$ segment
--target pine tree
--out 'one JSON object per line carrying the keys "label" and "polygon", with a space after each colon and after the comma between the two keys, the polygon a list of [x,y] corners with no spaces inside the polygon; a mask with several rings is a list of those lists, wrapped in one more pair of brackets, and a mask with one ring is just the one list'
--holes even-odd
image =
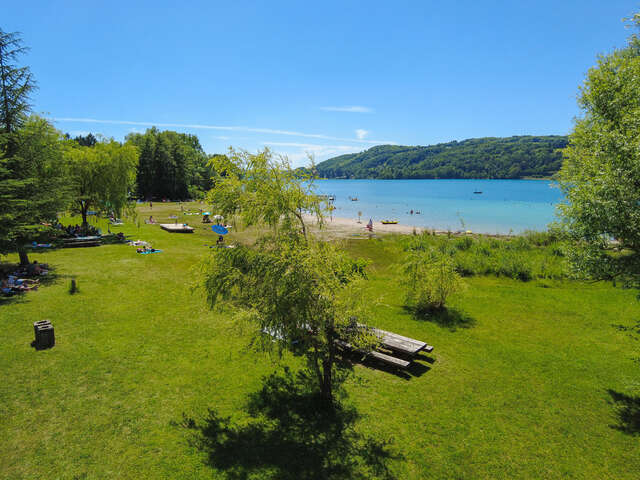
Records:
{"label": "pine tree", "polygon": [[27,51],[18,33],[6,33],[0,29],[0,253],[15,251],[19,252],[21,264],[28,262],[25,244],[38,238],[46,228],[41,223],[55,219],[56,212],[64,203],[64,190],[61,180],[62,136],[51,124],[39,117],[27,117],[30,109],[29,95],[37,88],[28,67],[15,65],[18,58]]}

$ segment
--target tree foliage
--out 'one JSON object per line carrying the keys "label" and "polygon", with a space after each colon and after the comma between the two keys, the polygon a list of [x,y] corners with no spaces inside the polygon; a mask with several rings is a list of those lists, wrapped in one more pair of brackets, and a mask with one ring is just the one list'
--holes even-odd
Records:
{"label": "tree foliage", "polygon": [[321,162],[316,166],[318,174],[322,177],[333,178],[370,178],[393,179],[442,178],[493,178],[512,179],[526,177],[547,177],[556,173],[560,168],[562,161],[562,156],[559,150],[567,145],[567,136],[517,136],[505,138],[482,138],[451,142],[428,146],[408,146],[386,145],[376,146],[360,153],[343,155]]}
{"label": "tree foliage", "polygon": [[137,148],[132,145],[122,145],[113,140],[96,143],[94,147],[75,145],[68,146],[65,152],[65,169],[71,197],[72,208],[81,213],[84,228],[87,224],[87,212],[91,209],[99,211],[121,213],[127,202],[131,191],[134,187],[135,173],[138,157]]}
{"label": "tree foliage", "polygon": [[82,146],[91,147],[95,146],[98,141],[98,139],[91,133],[86,134],[88,135],[82,135],[76,136],[73,140],[77,143]]}
{"label": "tree foliage", "polygon": [[[560,184],[567,201],[559,206],[562,227],[571,237],[570,259],[577,272],[599,279],[621,278],[629,284],[640,285],[640,40],[632,34],[626,47],[600,57],[596,66],[590,69],[580,90],[579,102],[584,115],[577,120],[565,152],[565,159],[560,175]],[[633,19],[637,26],[640,17],[636,15]]]}
{"label": "tree foliage", "polygon": [[[28,66],[19,66],[15,64],[19,57],[29,50],[23,45],[18,32],[7,33],[0,29],[0,129],[2,133],[9,134],[16,131],[26,119],[26,115],[30,109],[29,96],[36,87],[35,82]],[[14,152],[4,152],[10,155]]]}
{"label": "tree foliage", "polygon": [[249,320],[256,326],[258,335],[268,334],[269,339],[260,343],[266,347],[275,345],[306,357],[308,368],[317,380],[318,391],[329,404],[333,401],[334,387],[340,377],[336,362],[337,338],[363,348],[372,343],[372,336],[353,320],[360,310],[355,287],[362,276],[362,265],[354,261],[334,246],[317,240],[310,234],[306,226],[304,213],[313,213],[321,222],[323,214],[323,202],[313,191],[312,182],[298,179],[285,159],[276,159],[268,149],[255,155],[231,150],[229,156],[216,158],[215,188],[207,196],[215,211],[237,216],[243,225],[260,225],[267,230],[252,247],[216,248],[203,266],[204,286],[209,303],[215,305],[224,302],[232,305],[239,316]]}
{"label": "tree foliage", "polygon": [[268,148],[254,155],[244,151],[231,149],[227,155],[219,155],[212,158],[213,169],[219,174],[215,177],[215,187],[208,193],[207,200],[225,217],[236,215],[240,217],[246,226],[250,226],[262,223],[267,225],[276,233],[280,231],[291,232],[298,228],[306,238],[307,226],[304,218],[305,214],[312,215],[317,223],[322,224],[324,217],[323,212],[327,205],[316,195],[311,176],[299,174],[291,168],[286,158],[275,157]]}
{"label": "tree foliage", "polygon": [[138,196],[145,199],[160,198],[178,199],[199,198],[212,187],[211,178],[212,172],[209,166],[209,159],[203,150],[197,136],[170,131],[160,131],[154,127],[149,129],[144,134],[136,133],[130,134],[126,137],[127,142],[138,147],[140,155],[136,179]]}
{"label": "tree foliage", "polygon": [[66,201],[66,192],[63,163],[63,150],[62,135],[50,123],[39,117],[33,116],[26,119],[17,130],[11,133],[14,141],[14,154],[10,156],[0,156],[0,252],[18,251],[24,263],[27,259],[24,248],[25,244],[38,239],[47,228],[41,224],[56,219],[58,211],[63,209]]}
{"label": "tree foliage", "polygon": [[17,65],[18,58],[27,51],[18,33],[8,33],[0,29],[0,253],[18,250],[22,264],[28,262],[24,243],[37,239],[45,228],[42,224],[55,218],[57,211],[64,203],[64,190],[61,180],[61,135],[46,121],[38,117],[29,117],[30,95],[36,87],[29,67]]}

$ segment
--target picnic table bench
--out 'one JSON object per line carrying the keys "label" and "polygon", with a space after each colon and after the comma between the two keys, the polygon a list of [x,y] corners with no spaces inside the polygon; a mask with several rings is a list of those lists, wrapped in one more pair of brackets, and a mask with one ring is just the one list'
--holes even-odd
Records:
{"label": "picnic table bench", "polygon": [[88,247],[97,246],[101,245],[102,241],[100,236],[89,236],[85,237],[79,237],[67,238],[63,239],[63,245],[68,248],[73,247]]}
{"label": "picnic table bench", "polygon": [[358,352],[363,353],[366,357],[370,357],[394,367],[401,368],[407,368],[411,362],[401,359],[376,351],[372,351],[366,352],[362,350],[354,348],[351,344],[339,339],[335,339],[335,344],[344,349],[350,350],[354,350]]}

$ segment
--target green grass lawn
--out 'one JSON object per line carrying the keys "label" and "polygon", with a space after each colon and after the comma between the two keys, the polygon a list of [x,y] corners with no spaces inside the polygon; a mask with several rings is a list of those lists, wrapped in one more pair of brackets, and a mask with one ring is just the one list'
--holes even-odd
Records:
{"label": "green grass lawn", "polygon": [[[217,237],[200,224],[195,234],[169,234],[157,226],[128,224],[114,229],[153,243],[163,253],[137,256],[134,246],[120,245],[56,250],[31,256],[54,267],[55,276],[38,290],[0,303],[0,477],[9,479],[198,478],[246,478],[283,478],[274,467],[224,470],[194,438],[193,430],[184,426],[183,416],[202,422],[210,408],[231,419],[239,430],[248,424],[247,396],[263,387],[263,377],[276,370],[278,359],[247,349],[249,332],[235,327],[228,314],[208,311],[201,293],[191,289],[195,267]],[[370,324],[434,344],[434,354],[421,356],[405,376],[359,364],[346,386],[347,402],[361,414],[356,431],[372,438],[391,442],[389,468],[396,478],[531,478],[640,479],[640,387],[639,342],[614,325],[633,326],[640,313],[635,292],[604,285],[565,281],[525,282],[489,276],[467,278],[468,289],[451,300],[449,313],[427,321],[414,319],[402,306],[403,292],[399,284],[397,239],[386,237],[379,240],[353,240],[345,246],[356,255],[370,259],[368,294],[375,309]],[[48,318],[55,325],[56,345],[52,350],[34,351],[32,321]],[[180,210],[174,205],[155,204],[152,213],[159,220]],[[301,360],[285,356],[279,363],[297,368]],[[77,278],[80,293],[68,294],[70,278]],[[146,204],[139,215],[147,219],[150,210]],[[198,217],[184,217],[194,224]]]}

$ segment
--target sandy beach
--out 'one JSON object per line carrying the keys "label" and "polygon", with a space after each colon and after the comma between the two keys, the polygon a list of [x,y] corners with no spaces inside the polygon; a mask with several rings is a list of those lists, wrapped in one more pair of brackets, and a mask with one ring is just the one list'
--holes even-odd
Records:
{"label": "sandy beach", "polygon": [[[363,217],[360,224],[356,218],[332,217],[326,217],[326,222],[323,229],[329,235],[335,237],[354,237],[361,236],[364,238],[368,238],[369,231],[365,228],[369,220]],[[373,223],[373,234],[390,234],[394,233],[401,234],[412,234],[414,231],[420,233],[425,229],[416,226],[401,224],[382,224],[379,220]],[[305,220],[315,226],[315,218],[307,214]]]}
{"label": "sandy beach", "polygon": [[[401,234],[406,235],[416,233],[421,233],[426,230],[437,235],[451,235],[456,236],[479,235],[496,238],[506,238],[513,237],[513,234],[500,234],[482,233],[467,231],[450,231],[422,227],[404,224],[383,224],[379,221],[374,221],[372,235]],[[366,227],[368,220],[364,221],[364,216],[359,224],[356,218],[334,217],[326,217],[326,221],[323,230],[325,236],[336,238],[369,238],[369,232]],[[317,229],[317,225],[313,216],[309,215],[305,215],[305,221],[308,225],[312,225],[312,229]]]}

